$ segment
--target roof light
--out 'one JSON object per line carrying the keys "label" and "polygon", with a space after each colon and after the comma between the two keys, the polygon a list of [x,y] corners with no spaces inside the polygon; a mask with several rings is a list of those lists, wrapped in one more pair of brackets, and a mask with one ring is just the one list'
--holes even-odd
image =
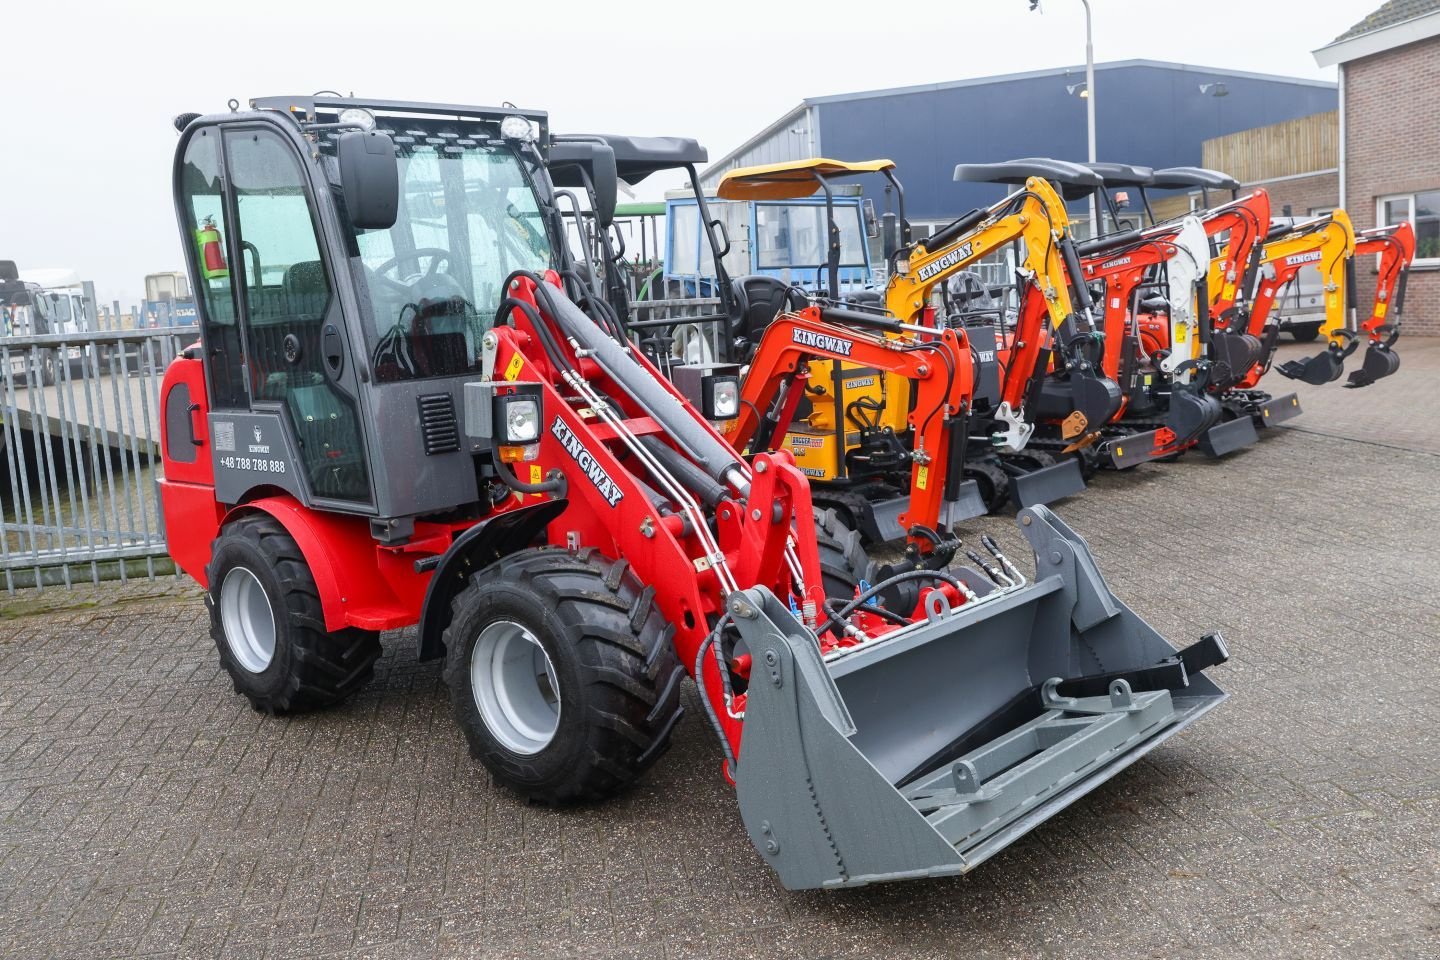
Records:
{"label": "roof light", "polygon": [[351,107],[343,110],[339,113],[338,119],[340,123],[357,126],[366,131],[372,130],[376,124],[376,118],[369,110],[357,107]]}
{"label": "roof light", "polygon": [[527,142],[536,139],[536,132],[531,122],[524,117],[512,115],[506,117],[501,121],[500,128],[501,136],[506,139]]}

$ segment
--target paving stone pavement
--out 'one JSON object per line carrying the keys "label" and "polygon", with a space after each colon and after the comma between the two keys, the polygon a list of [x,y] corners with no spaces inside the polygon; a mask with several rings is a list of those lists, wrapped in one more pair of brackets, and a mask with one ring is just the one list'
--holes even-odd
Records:
{"label": "paving stone pavement", "polygon": [[[1115,591],[1175,642],[1222,629],[1235,656],[1212,675],[1233,694],[1229,702],[969,876],[828,893],[784,892],[745,839],[734,801],[719,775],[719,751],[693,700],[667,757],[630,793],[601,807],[557,812],[528,807],[495,787],[467,755],[446,704],[438,664],[417,664],[408,635],[389,635],[374,683],[346,705],[319,714],[278,720],[254,714],[219,672],[197,590],[179,582],[47,593],[0,609],[0,953],[15,958],[570,957],[620,958],[747,957],[1440,957],[1440,536],[1434,451],[1370,444],[1299,430],[1280,430],[1222,463],[1195,458],[1097,477],[1092,490],[1058,509],[1090,542]],[[1424,416],[1435,439],[1436,404],[1409,410],[1398,378],[1365,392],[1391,422]],[[1022,539],[1007,519],[982,522],[1017,554]]]}

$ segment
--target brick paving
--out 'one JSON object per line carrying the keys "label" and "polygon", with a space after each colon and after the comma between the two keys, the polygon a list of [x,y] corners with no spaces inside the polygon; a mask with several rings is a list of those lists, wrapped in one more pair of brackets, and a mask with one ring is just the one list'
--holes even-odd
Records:
{"label": "brick paving", "polygon": [[[1306,417],[1220,464],[1197,458],[1098,477],[1091,491],[1060,509],[1089,540],[1115,590],[1175,641],[1223,629],[1235,658],[1213,674],[1234,696],[1222,708],[967,877],[827,893],[784,892],[745,840],[734,802],[718,775],[719,752],[693,703],[668,756],[629,794],[599,808],[559,812],[529,808],[493,786],[469,758],[448,713],[438,665],[416,663],[409,636],[392,634],[372,685],[340,709],[278,721],[253,713],[218,670],[197,591],[178,582],[43,593],[0,611],[0,957],[802,957],[1435,957],[1440,952],[1440,564],[1434,483],[1440,445],[1434,402],[1440,343],[1422,345],[1398,377],[1364,391],[1306,391]],[[1007,520],[983,522],[1017,553],[1021,539]]]}

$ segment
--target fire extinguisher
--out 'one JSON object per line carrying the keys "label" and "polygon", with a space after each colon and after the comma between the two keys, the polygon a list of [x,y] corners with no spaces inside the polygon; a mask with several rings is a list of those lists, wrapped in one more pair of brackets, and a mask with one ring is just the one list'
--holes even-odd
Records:
{"label": "fire extinguisher", "polygon": [[199,250],[199,263],[202,276],[207,280],[228,278],[228,270],[219,229],[215,225],[213,216],[207,216],[196,232],[196,240]]}

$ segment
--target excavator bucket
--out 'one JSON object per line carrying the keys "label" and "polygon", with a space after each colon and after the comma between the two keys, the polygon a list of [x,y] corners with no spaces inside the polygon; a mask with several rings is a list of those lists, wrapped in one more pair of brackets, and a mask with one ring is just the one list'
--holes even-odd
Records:
{"label": "excavator bucket", "polygon": [[1345,385],[1348,389],[1367,386],[1398,371],[1400,364],[1399,354],[1393,350],[1393,345],[1398,335],[1398,331],[1393,331],[1386,340],[1376,340],[1371,342],[1363,359],[1361,370],[1351,372]]}
{"label": "excavator bucket", "polygon": [[1109,591],[1084,541],[1043,506],[1020,511],[1018,523],[1036,553],[1037,580],[1003,588],[990,586],[975,570],[957,570],[978,598],[952,610],[938,592],[929,594],[926,620],[858,646],[822,655],[814,637],[767,589],[757,588],[734,594],[729,608],[756,666],[750,676],[744,735],[735,775],[742,818],[756,848],[789,889],[837,887],[967,872],[1118,773],[1223,701],[1226,695],[1199,671],[1227,659],[1223,640],[1214,633],[1179,652]]}
{"label": "excavator bucket", "polygon": [[1354,353],[1360,342],[1346,331],[1339,331],[1347,337],[1343,346],[1332,343],[1322,352],[1312,357],[1287,361],[1276,368],[1283,376],[1313,385],[1324,385],[1338,379],[1342,375],[1344,360]]}

